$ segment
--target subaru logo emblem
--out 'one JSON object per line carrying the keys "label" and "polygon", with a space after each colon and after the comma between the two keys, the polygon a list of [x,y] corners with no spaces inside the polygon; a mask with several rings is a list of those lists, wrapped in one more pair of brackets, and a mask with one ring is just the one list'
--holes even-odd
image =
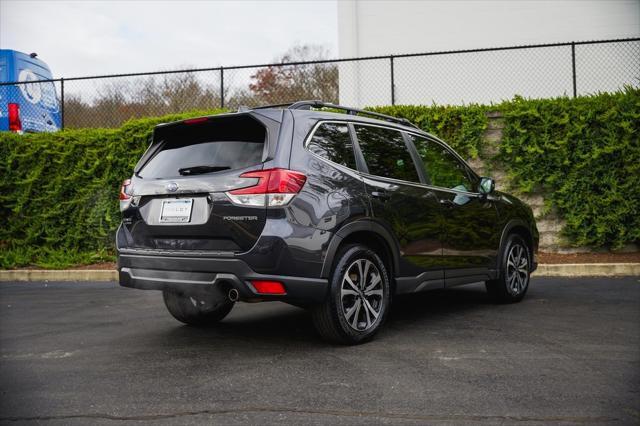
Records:
{"label": "subaru logo emblem", "polygon": [[178,189],[178,184],[174,182],[172,182],[166,185],[166,189],[170,192],[176,192]]}

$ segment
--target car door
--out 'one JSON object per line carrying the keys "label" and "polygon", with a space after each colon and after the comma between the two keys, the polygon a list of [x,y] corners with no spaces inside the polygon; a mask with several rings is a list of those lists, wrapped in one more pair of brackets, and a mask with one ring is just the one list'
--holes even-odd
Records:
{"label": "car door", "polygon": [[443,260],[445,267],[445,281],[448,286],[489,279],[490,270],[494,268],[499,244],[497,209],[492,199],[478,192],[479,178],[466,164],[462,159],[445,145],[434,139],[411,134],[410,138],[423,164],[424,171],[438,198],[440,204],[444,210]]}
{"label": "car door", "polygon": [[434,191],[423,184],[420,177],[421,172],[417,167],[414,155],[408,148],[406,136],[399,130],[378,126],[353,123],[352,126],[358,151],[363,157],[365,168],[364,179],[366,190],[370,197],[372,212],[375,219],[385,225],[396,237],[400,247],[400,271],[396,271],[396,276],[405,277],[397,279],[398,293],[417,291],[430,288],[442,288],[444,275],[442,263],[442,247],[441,243],[442,223],[441,207]]}

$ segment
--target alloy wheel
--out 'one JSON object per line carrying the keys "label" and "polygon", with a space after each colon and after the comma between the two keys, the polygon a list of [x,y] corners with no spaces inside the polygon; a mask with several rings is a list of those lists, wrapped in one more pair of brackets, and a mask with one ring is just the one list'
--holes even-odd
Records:
{"label": "alloy wheel", "polygon": [[506,278],[507,276],[507,288],[510,294],[514,296],[521,294],[527,287],[529,279],[529,265],[527,251],[521,244],[515,244],[510,247],[507,259]]}
{"label": "alloy wheel", "polygon": [[343,314],[345,319],[351,328],[361,332],[370,329],[378,320],[383,310],[383,286],[381,273],[374,263],[367,259],[357,259],[346,269],[342,281],[340,294]]}

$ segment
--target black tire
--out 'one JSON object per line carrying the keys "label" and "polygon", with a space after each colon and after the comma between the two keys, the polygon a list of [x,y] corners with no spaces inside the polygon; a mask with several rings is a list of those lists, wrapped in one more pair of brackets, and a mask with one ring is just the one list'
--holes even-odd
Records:
{"label": "black tire", "polygon": [[378,255],[363,245],[347,245],[338,253],[334,267],[331,274],[329,294],[325,302],[312,308],[312,316],[315,327],[321,336],[327,340],[337,343],[346,344],[356,344],[363,343],[373,338],[387,318],[391,300],[389,276],[384,264]]}
{"label": "black tire", "polygon": [[515,303],[521,301],[525,296],[529,286],[530,280],[530,273],[532,258],[530,248],[522,237],[516,234],[512,234],[508,238],[503,250],[502,250],[499,261],[499,277],[495,280],[486,281],[485,285],[488,292],[497,303]]}
{"label": "black tire", "polygon": [[167,290],[163,290],[163,297],[165,305],[173,317],[186,324],[196,326],[209,326],[217,323],[227,316],[234,306],[234,302],[230,301],[222,290],[217,288],[212,288],[191,293],[172,292]]}

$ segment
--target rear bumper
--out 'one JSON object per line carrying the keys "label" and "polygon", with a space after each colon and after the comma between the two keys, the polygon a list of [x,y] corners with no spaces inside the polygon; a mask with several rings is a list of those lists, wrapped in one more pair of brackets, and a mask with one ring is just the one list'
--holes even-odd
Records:
{"label": "rear bumper", "polygon": [[[119,285],[126,287],[149,290],[196,291],[207,286],[225,286],[236,289],[240,296],[240,300],[250,301],[269,300],[277,300],[299,304],[320,303],[325,299],[328,288],[328,281],[324,279],[259,274],[255,272],[242,260],[233,258],[184,257],[159,255],[143,255],[125,254],[119,253],[118,258]],[[250,280],[274,280],[283,283],[286,291],[286,295],[272,295],[258,294],[251,284]]]}

